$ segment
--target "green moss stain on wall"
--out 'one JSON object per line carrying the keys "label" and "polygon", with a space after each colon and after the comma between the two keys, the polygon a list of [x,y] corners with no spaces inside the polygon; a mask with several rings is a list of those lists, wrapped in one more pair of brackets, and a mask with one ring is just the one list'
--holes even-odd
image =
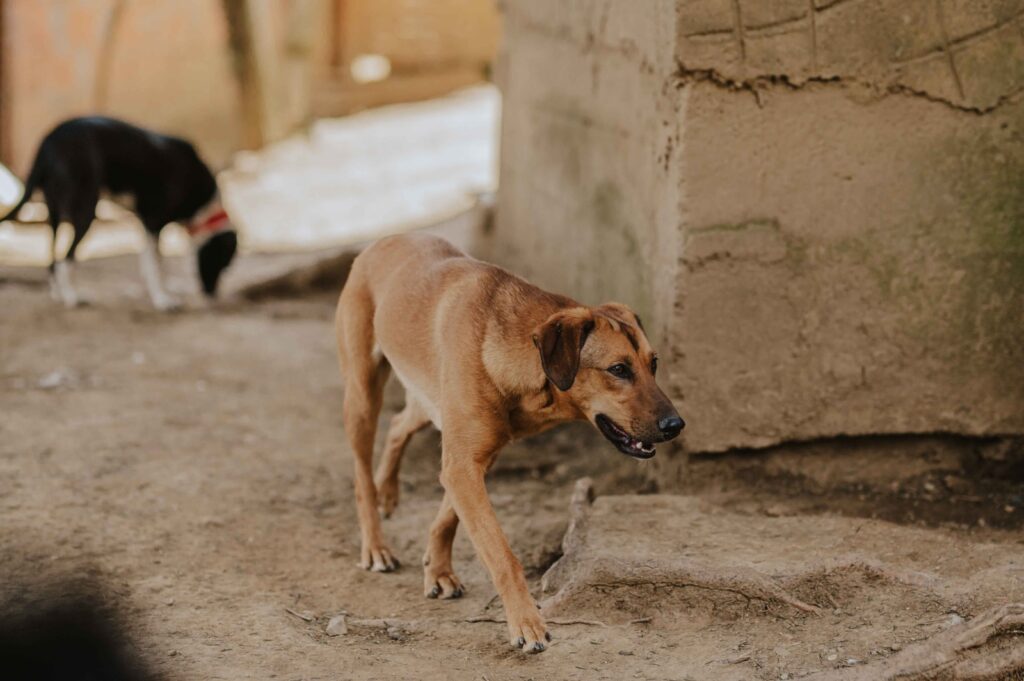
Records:
{"label": "green moss stain on wall", "polygon": [[637,212],[629,210],[625,203],[627,199],[620,188],[609,180],[598,183],[589,202],[593,229],[595,233],[587,269],[598,276],[592,289],[598,293],[601,301],[615,300],[629,305],[642,317],[650,317],[653,311],[651,285],[653,277],[649,276],[649,265],[645,260],[636,226],[628,216]]}
{"label": "green moss stain on wall", "polygon": [[998,388],[1020,395],[1024,410],[1024,146],[1019,128],[1008,123],[972,141],[955,140],[944,150],[949,161],[947,169],[957,177],[955,199],[964,209],[965,221],[957,226],[958,232],[937,231],[943,253],[957,273],[957,281],[953,284],[954,302],[949,321],[951,338],[961,360],[980,352],[990,363],[993,378]]}
{"label": "green moss stain on wall", "polygon": [[862,292],[903,321],[900,332],[909,342],[901,342],[906,352],[924,352],[942,364],[943,370],[963,382],[987,382],[1000,396],[1019,396],[1024,411],[1024,146],[1017,128],[1008,123],[988,125],[980,134],[976,129],[941,145],[922,151],[918,164],[921,171],[908,195],[919,221],[883,231],[867,228],[862,234],[828,243],[816,250],[817,281],[826,286],[829,269],[862,268],[868,288]]}

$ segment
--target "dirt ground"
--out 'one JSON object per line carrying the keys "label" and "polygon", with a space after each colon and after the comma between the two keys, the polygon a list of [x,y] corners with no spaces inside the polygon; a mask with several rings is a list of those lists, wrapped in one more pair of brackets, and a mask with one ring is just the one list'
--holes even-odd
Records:
{"label": "dirt ground", "polygon": [[[686,497],[664,497],[651,513],[637,492],[651,492],[652,465],[626,461],[582,425],[508,448],[488,485],[495,507],[538,597],[543,597],[541,576],[561,555],[566,528],[583,522],[569,509],[575,482],[582,474],[594,477],[593,546],[568,553],[553,584],[553,645],[541,656],[525,656],[508,649],[500,604],[464,533],[455,541],[456,568],[469,591],[462,600],[425,600],[418,561],[442,491],[438,483],[439,434],[417,434],[405,459],[401,505],[383,526],[404,566],[397,574],[371,574],[356,568],[359,546],[351,479],[351,457],[340,424],[341,392],[333,346],[331,295],[262,302],[231,301],[167,316],[148,309],[132,258],[85,262],[78,272],[81,291],[93,304],[70,311],[49,300],[44,270],[0,269],[0,602],[32,603],[34,588],[51,579],[86,578],[102,587],[122,613],[142,658],[167,679],[693,679],[782,679],[869,669],[1004,602],[1023,599],[1024,539],[1012,500],[1020,488],[1007,482],[983,500],[974,488],[955,492],[985,508],[956,518],[926,513],[929,504],[948,509],[939,465],[892,464],[894,478],[914,481],[888,496],[897,509],[871,496],[891,484],[844,489],[819,476],[817,488],[794,484],[777,457],[756,475],[748,458],[722,466],[701,460],[687,468],[694,481]],[[565,590],[567,567],[592,564],[612,573]],[[677,583],[658,584],[635,577],[652,566],[676,571]],[[1008,632],[991,654],[1019,655],[1018,633]],[[348,634],[328,637],[324,628],[336,614],[347,614]],[[778,599],[779,588],[819,610],[807,613]],[[402,394],[391,386],[382,422],[401,406]]]}

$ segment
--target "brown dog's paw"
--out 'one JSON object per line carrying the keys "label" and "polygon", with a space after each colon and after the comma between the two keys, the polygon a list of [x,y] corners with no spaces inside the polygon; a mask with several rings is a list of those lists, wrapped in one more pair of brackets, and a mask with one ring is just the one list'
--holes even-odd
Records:
{"label": "brown dog's paw", "polygon": [[400,563],[390,552],[386,547],[382,546],[374,548],[363,546],[361,554],[360,567],[373,572],[391,572],[396,570],[400,567]]}
{"label": "brown dog's paw", "polygon": [[399,502],[399,484],[397,480],[393,479],[388,479],[377,483],[377,501],[379,511],[384,518],[389,518],[397,507]]}
{"label": "brown dog's paw", "polygon": [[455,574],[450,569],[442,571],[437,571],[425,566],[424,595],[428,598],[455,599],[464,596],[465,588]]}
{"label": "brown dog's paw", "polygon": [[514,615],[511,609],[507,611],[511,645],[515,648],[519,649],[526,653],[531,654],[543,652],[551,640],[551,635],[547,630],[546,624],[535,607],[521,615]]}

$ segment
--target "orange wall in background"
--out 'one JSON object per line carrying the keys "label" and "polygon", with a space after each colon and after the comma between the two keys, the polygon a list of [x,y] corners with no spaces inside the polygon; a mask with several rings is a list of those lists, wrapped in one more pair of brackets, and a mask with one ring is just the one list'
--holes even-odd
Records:
{"label": "orange wall in background", "polygon": [[193,139],[208,162],[220,165],[239,144],[240,99],[228,45],[228,28],[220,0],[6,0],[1,2],[3,39],[3,133],[0,159],[24,178],[40,140],[54,124],[69,116],[101,113],[121,117],[142,125]]}
{"label": "orange wall in background", "polygon": [[395,72],[435,70],[460,65],[474,64],[483,67],[493,59],[500,34],[500,17],[494,0],[336,0],[340,6],[337,16],[340,40],[338,60],[343,64],[360,54],[379,54],[389,58]]}
{"label": "orange wall in background", "polygon": [[[330,0],[330,33],[322,54],[317,54],[319,87],[314,94],[313,111],[320,115],[351,112],[374,106],[440,96],[453,90],[486,81],[500,40],[501,18],[494,0]],[[388,77],[383,80],[362,80],[352,70],[360,57],[373,55],[377,63],[383,56],[389,69]]]}
{"label": "orange wall in background", "polygon": [[[336,116],[372,106],[434,97],[484,80],[499,40],[500,18],[493,0],[230,0],[230,7],[252,22],[234,27],[236,40],[247,35],[249,48],[234,46],[242,56],[235,62],[226,0],[0,0],[0,160],[24,178],[40,139],[60,120],[76,115],[105,114],[123,118],[149,128],[190,138],[213,167],[223,165],[237,148],[280,139],[316,116]],[[356,82],[351,76],[351,60],[366,54],[386,56],[391,76],[379,82]],[[247,97],[243,98],[240,74],[244,74]]]}

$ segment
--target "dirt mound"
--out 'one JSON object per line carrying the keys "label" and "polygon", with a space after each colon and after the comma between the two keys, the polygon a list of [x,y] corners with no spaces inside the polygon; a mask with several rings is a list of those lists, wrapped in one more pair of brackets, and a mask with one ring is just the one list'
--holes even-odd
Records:
{"label": "dirt mound", "polygon": [[[564,556],[544,575],[545,611],[555,617],[587,617],[618,624],[650,619],[655,627],[736,627],[762,641],[796,640],[784,656],[786,673],[805,674],[820,668],[822,662],[854,668],[869,663],[856,678],[929,678],[932,669],[960,669],[950,678],[986,678],[1016,669],[1024,658],[1024,641],[1013,638],[1024,611],[1024,586],[1018,576],[1024,553],[1020,545],[960,541],[952,551],[951,537],[938,530],[898,527],[885,522],[844,518],[774,518],[730,513],[697,498],[680,496],[608,496],[592,501],[591,481],[582,479],[575,490],[570,525],[564,541]],[[778,647],[749,649],[746,660],[764,667]],[[827,652],[839,631],[843,652]],[[917,644],[890,659],[893,652]],[[999,664],[979,661],[999,658]]]}

